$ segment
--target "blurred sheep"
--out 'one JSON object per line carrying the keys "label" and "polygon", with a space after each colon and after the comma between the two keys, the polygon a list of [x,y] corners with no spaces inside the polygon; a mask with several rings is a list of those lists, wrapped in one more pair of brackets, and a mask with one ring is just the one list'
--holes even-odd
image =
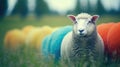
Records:
{"label": "blurred sheep", "polygon": [[120,60],[120,22],[117,23],[113,25],[115,26],[112,26],[108,34],[107,38],[108,48],[111,58],[115,60]]}
{"label": "blurred sheep", "polygon": [[97,26],[97,30],[98,32],[101,36],[103,40],[105,48],[105,54],[108,53],[108,49],[107,36],[111,28],[111,27],[115,25],[115,23],[111,22],[107,23],[104,23]]}
{"label": "blurred sheep", "polygon": [[22,28],[22,32],[26,33],[24,34],[27,35],[28,35],[31,30],[35,29],[35,27],[31,25],[27,25],[29,26],[26,26]]}
{"label": "blurred sheep", "polygon": [[4,43],[6,48],[15,49],[26,42],[24,42],[25,40],[25,36],[23,32],[17,29],[13,29],[13,30],[8,31],[5,36]]}
{"label": "blurred sheep", "polygon": [[58,29],[51,34],[45,37],[42,43],[41,50],[42,55],[44,55],[47,59],[50,55],[54,56],[55,60],[58,60],[60,57],[60,51],[61,43],[64,37],[68,32],[72,30],[72,26],[64,26],[66,27],[62,27]]}
{"label": "blurred sheep", "polygon": [[51,27],[47,26],[42,26],[44,27],[34,29],[29,33],[26,39],[26,44],[38,49],[39,49],[42,41],[44,37],[51,33],[53,30]]}

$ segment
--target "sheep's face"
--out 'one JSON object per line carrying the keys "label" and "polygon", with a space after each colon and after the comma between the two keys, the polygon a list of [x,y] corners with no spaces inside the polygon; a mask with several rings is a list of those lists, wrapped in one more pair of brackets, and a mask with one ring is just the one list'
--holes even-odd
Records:
{"label": "sheep's face", "polygon": [[74,23],[73,30],[74,34],[78,35],[79,36],[84,36],[82,37],[86,36],[90,36],[96,29],[96,27],[95,23],[98,17],[98,15],[91,16],[86,18],[84,17],[80,17],[78,16],[76,17],[72,15],[69,15],[69,17],[73,22]]}

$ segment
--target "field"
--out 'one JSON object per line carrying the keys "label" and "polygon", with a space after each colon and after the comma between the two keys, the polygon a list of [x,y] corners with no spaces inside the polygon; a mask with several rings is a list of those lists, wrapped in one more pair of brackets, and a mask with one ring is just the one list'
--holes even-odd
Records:
{"label": "field", "polygon": [[[3,43],[4,37],[7,31],[9,31],[9,30],[17,28],[17,29],[21,29],[26,26],[28,25],[32,25],[36,27],[47,25],[52,26],[50,27],[55,27],[68,25],[72,25],[71,21],[65,16],[56,16],[50,15],[46,15],[36,19],[35,17],[31,16],[30,16],[26,18],[21,18],[18,16],[6,17],[2,20],[0,20],[0,67],[56,67],[54,66],[59,67],[69,67],[64,65],[66,64],[62,63],[58,63],[56,66],[52,60],[51,59],[50,63],[43,62],[40,54],[38,50],[31,48],[23,46],[22,46],[18,49],[15,51],[11,51],[8,49],[4,49],[4,45]],[[107,22],[120,22],[120,17],[118,16],[113,16],[103,15],[105,16],[101,16],[97,23],[98,24],[104,23]],[[118,67],[120,65],[119,62],[115,64],[114,63],[112,64],[103,64],[100,66],[107,67],[105,66],[110,67]]]}

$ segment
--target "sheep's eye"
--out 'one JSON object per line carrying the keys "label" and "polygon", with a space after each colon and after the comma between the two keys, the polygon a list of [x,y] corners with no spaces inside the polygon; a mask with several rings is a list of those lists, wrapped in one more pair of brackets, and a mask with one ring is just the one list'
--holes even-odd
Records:
{"label": "sheep's eye", "polygon": [[91,21],[87,22],[89,23],[93,22]]}
{"label": "sheep's eye", "polygon": [[92,22],[93,21],[88,21],[88,24]]}

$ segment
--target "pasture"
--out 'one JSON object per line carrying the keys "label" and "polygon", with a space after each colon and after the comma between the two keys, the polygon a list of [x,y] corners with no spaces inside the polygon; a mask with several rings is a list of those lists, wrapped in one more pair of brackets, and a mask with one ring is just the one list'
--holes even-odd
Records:
{"label": "pasture", "polygon": [[[45,60],[41,58],[40,51],[37,50],[33,48],[24,46],[20,46],[17,50],[10,51],[9,49],[4,48],[4,43],[3,45],[5,35],[7,31],[14,29],[21,29],[26,26],[28,25],[32,25],[33,26],[38,27],[46,25],[48,25],[52,27],[58,27],[68,25],[72,25],[72,22],[66,17],[68,16],[57,16],[49,15],[45,15],[41,17],[36,19],[34,16],[29,16],[26,18],[21,18],[18,16],[6,17],[2,20],[0,20],[0,67],[54,67],[56,66],[51,58],[51,61],[48,63],[42,61]],[[113,16],[115,15],[111,16],[105,15],[104,16],[100,16],[99,20],[98,20],[97,24],[105,23],[106,22],[120,22],[120,17],[118,16]],[[120,62],[116,62],[118,63],[106,64],[104,63],[100,66],[107,67],[105,66],[112,67],[116,67],[120,66]],[[66,66],[64,62],[62,62],[57,64],[57,67],[69,67],[67,66]]]}

